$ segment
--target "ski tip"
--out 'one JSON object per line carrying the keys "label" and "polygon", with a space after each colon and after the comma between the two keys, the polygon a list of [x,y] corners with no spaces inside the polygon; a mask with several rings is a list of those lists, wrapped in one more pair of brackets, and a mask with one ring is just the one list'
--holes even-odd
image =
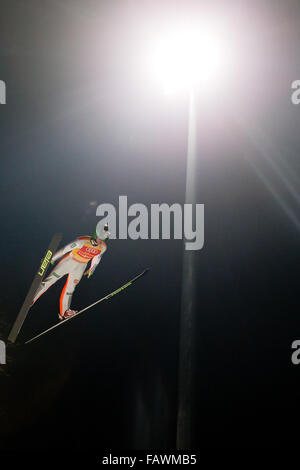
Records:
{"label": "ski tip", "polygon": [[24,342],[25,345],[29,344],[34,341],[37,337],[38,336],[40,335],[38,335]]}
{"label": "ski tip", "polygon": [[143,272],[143,274],[145,274],[151,269],[149,268],[145,268]]}

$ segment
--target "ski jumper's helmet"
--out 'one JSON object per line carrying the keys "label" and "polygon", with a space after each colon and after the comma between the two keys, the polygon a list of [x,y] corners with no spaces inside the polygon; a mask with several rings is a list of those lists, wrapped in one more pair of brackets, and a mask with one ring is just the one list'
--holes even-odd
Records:
{"label": "ski jumper's helmet", "polygon": [[104,241],[108,239],[110,235],[110,233],[108,230],[108,225],[107,223],[105,224],[98,224],[95,231],[94,236],[95,239],[98,238]]}

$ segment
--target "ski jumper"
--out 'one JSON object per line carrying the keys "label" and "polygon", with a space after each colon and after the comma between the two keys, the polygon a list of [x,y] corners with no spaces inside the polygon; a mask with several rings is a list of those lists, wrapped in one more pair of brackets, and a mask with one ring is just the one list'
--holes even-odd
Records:
{"label": "ski jumper", "polygon": [[80,281],[86,268],[88,262],[91,261],[89,272],[92,274],[95,270],[107,248],[106,244],[103,240],[98,243],[90,236],[81,236],[55,253],[52,259],[53,263],[62,257],[63,258],[55,267],[48,276],[41,284],[37,291],[33,300],[34,304],[41,295],[59,279],[66,274],[68,275],[67,280],[60,297],[60,315],[62,318],[64,314],[70,307],[73,293],[77,285]]}

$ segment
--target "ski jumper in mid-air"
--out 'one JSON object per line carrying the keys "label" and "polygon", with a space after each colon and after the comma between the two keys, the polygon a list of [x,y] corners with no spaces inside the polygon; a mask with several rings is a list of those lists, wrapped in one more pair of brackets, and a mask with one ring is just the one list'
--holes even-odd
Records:
{"label": "ski jumper in mid-air", "polygon": [[[109,238],[110,234],[108,230],[108,225],[106,224],[97,228],[93,236],[83,236],[79,237],[54,254],[51,263],[54,264],[58,259],[63,258],[55,267],[46,279],[42,282],[35,295],[33,301],[33,305],[41,295],[59,279],[67,274],[67,280],[60,297],[59,319],[63,320],[74,315],[78,312],[70,309],[73,292],[84,274],[90,277],[94,272],[107,248],[105,241]],[[90,268],[85,272],[86,267],[89,261],[91,261]]]}

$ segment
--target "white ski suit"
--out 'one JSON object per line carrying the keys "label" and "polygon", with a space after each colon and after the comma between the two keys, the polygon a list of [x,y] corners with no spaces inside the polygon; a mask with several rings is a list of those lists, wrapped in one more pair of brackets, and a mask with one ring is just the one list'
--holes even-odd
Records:
{"label": "white ski suit", "polygon": [[[33,300],[34,304],[41,295],[59,279],[64,275],[68,274],[67,280],[60,297],[60,315],[62,319],[64,314],[70,307],[73,293],[77,284],[80,282],[86,268],[88,262],[91,260],[89,275],[93,273],[101,258],[107,248],[106,244],[103,240],[98,243],[89,236],[81,236],[55,253],[52,259],[53,263],[63,256],[64,257],[55,267],[46,279],[41,284],[37,291]],[[68,254],[64,256],[67,252]]]}

